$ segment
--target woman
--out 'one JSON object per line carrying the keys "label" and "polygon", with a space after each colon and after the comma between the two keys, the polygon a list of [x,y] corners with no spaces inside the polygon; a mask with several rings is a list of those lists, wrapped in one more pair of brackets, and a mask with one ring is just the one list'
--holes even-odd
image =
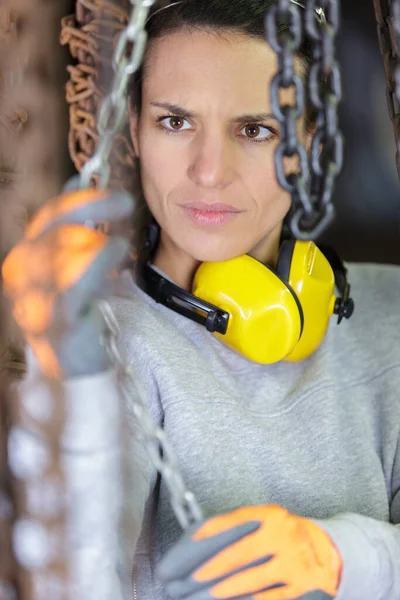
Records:
{"label": "woman", "polygon": [[[135,534],[125,540],[133,567],[133,597],[142,599],[186,598],[192,600],[218,598],[286,599],[395,600],[400,596],[400,467],[399,426],[400,343],[398,338],[400,275],[396,267],[351,264],[348,272],[358,309],[351,320],[338,327],[332,320],[322,345],[302,361],[255,362],[228,347],[199,324],[152,300],[128,270],[119,278],[119,290],[111,302],[120,327],[119,346],[126,360],[134,363],[144,383],[154,420],[165,430],[176,451],[184,479],[202,507],[207,521],[181,535],[163,480],[159,480],[138,440],[130,406],[124,407],[133,432],[128,457],[133,478],[125,505],[135,521]],[[263,39],[266,0],[185,0],[150,16],[147,26],[149,38],[141,80],[133,82],[130,126],[146,203],[159,227],[159,240],[153,240],[150,259],[155,271],[190,292],[198,265],[248,255],[274,268],[277,263],[283,222],[291,201],[275,180],[273,156],[280,130],[272,113],[267,82],[276,72],[275,56]],[[125,242],[116,236],[110,238],[70,223],[126,218],[132,209],[128,198],[114,195],[112,202],[99,193],[80,192],[54,200],[33,220],[24,243],[12,253],[2,270],[10,293],[15,299],[15,313],[35,354],[35,361],[45,373],[62,375],[76,402],[84,403],[88,393],[117,404],[118,396],[106,353],[99,342],[100,326],[93,302],[128,251]],[[46,281],[65,293],[55,298],[56,310],[49,311],[29,276],[38,260],[54,243],[59,234],[65,250],[56,281]],[[18,303],[21,268],[37,306],[33,325]],[[68,326],[58,338],[57,303],[67,296]],[[313,118],[311,112],[299,125],[299,137],[308,144]],[[307,47],[297,57],[297,71],[306,73]],[[99,558],[98,571],[108,568]]]}

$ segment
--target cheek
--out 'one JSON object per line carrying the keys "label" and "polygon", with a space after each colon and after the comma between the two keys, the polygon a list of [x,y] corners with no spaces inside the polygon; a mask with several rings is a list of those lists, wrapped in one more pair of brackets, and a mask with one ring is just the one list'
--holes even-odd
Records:
{"label": "cheek", "polygon": [[290,194],[281,187],[278,182],[276,177],[273,153],[262,163],[258,165],[257,169],[247,173],[246,178],[246,186],[255,200],[257,207],[255,215],[259,220],[259,224],[263,229],[269,223],[276,226],[276,220],[282,220],[286,214],[290,206],[291,199]]}
{"label": "cheek", "polygon": [[145,142],[141,144],[140,159],[142,184],[146,199],[152,211],[155,204],[159,204],[165,196],[173,183],[173,176],[175,172],[173,165],[173,157],[169,156],[165,157],[165,152],[149,137]]}

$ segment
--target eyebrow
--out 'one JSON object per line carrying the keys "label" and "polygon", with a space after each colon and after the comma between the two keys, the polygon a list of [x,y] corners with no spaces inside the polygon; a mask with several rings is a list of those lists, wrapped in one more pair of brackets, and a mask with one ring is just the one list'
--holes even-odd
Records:
{"label": "eyebrow", "polygon": [[[192,119],[197,117],[197,114],[182,107],[178,105],[165,102],[151,102],[150,105],[167,110],[173,114],[176,114],[185,118]],[[231,120],[235,123],[248,122],[256,122],[271,119],[277,120],[275,116],[271,113],[256,113],[252,114],[243,114],[236,117]]]}

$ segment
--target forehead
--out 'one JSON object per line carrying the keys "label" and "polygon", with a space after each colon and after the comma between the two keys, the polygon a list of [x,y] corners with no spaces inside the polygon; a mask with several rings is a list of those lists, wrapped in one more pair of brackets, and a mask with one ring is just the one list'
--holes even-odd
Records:
{"label": "forehead", "polygon": [[271,77],[276,73],[276,55],[264,41],[239,34],[219,35],[215,32],[203,31],[181,31],[153,41],[149,47],[146,59],[146,67],[143,83],[143,100],[166,99],[172,102],[191,103],[190,109],[194,102],[199,103],[212,99],[222,101],[226,108],[232,103],[236,105],[242,103],[248,105],[249,101],[257,102],[259,109],[263,108],[268,100],[268,84]]}

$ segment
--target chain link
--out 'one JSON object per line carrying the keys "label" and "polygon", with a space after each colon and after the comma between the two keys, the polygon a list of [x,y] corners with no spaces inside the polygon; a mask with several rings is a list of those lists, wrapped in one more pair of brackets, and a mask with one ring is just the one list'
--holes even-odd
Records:
{"label": "chain link", "polygon": [[[155,424],[146,401],[146,393],[141,383],[140,377],[132,363],[126,365],[118,349],[117,340],[119,333],[119,326],[110,306],[107,302],[101,301],[99,307],[108,328],[103,342],[114,364],[119,372],[120,390],[127,404],[131,406],[134,413],[140,424],[142,437],[147,449],[149,457],[153,465],[161,474],[170,494],[172,508],[182,528],[186,529],[189,525],[202,520],[202,512],[192,492],[187,489],[180,473],[178,461],[175,452],[164,431]],[[135,398],[132,398],[132,389],[136,390]]]}
{"label": "chain link", "polygon": [[400,178],[400,60],[399,56],[400,52],[400,0],[374,0],[374,5],[377,23],[378,38],[384,65],[385,74],[387,85],[386,91],[389,114],[393,126],[396,143],[396,163],[399,180]]}
{"label": "chain link", "polygon": [[[281,126],[281,139],[275,155],[276,174],[280,185],[292,194],[292,207],[289,224],[293,235],[298,239],[309,239],[318,237],[331,221],[334,215],[334,209],[331,200],[334,182],[342,167],[343,159],[343,139],[338,129],[337,111],[341,96],[341,73],[334,54],[334,44],[339,25],[339,9],[338,0],[318,0],[306,0],[306,5],[294,0],[279,0],[266,12],[266,39],[278,55],[278,72],[271,82],[271,103],[273,111]],[[309,73],[308,82],[310,99],[316,111],[316,130],[312,142],[310,163],[304,146],[297,139],[296,122],[305,111],[304,87],[302,79],[294,73],[294,58],[303,41],[303,29],[300,8],[305,10],[305,27],[313,47],[313,63]],[[292,87],[295,92],[295,105],[280,105],[279,95],[281,91]],[[298,173],[285,174],[284,158],[298,157]],[[279,32],[280,23],[288,23],[288,31]]]}
{"label": "chain link", "polygon": [[87,161],[82,170],[80,176],[81,188],[89,188],[97,178],[97,188],[106,188],[109,182],[111,168],[109,159],[115,137],[125,122],[127,110],[127,91],[129,79],[141,64],[147,39],[145,25],[149,10],[155,0],[130,0],[133,8],[129,22],[126,28],[120,35],[112,60],[114,76],[109,94],[104,98],[99,111],[98,120],[99,141],[95,152],[91,158]]}

